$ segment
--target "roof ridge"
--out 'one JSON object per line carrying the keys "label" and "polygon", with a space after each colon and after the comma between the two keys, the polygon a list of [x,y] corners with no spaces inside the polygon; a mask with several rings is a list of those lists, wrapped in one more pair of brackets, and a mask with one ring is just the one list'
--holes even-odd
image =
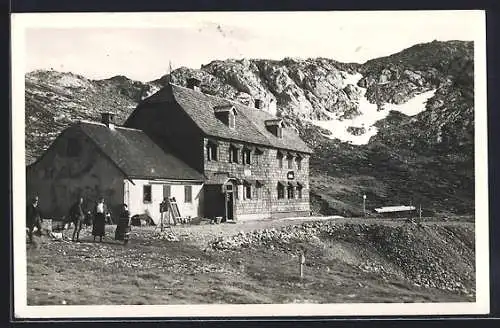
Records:
{"label": "roof ridge", "polygon": [[246,107],[251,110],[261,111],[262,112],[267,113],[274,117],[278,117],[274,115],[265,110],[254,107],[252,107],[243,103],[237,101],[233,99],[226,98],[215,95],[208,94],[201,91],[194,90],[190,88],[173,83],[168,83],[171,85],[185,89],[195,92],[201,93],[202,94],[210,98],[214,98],[219,100],[223,100],[229,102],[229,103],[233,103]]}
{"label": "roof ridge", "polygon": [[115,125],[115,130],[116,128],[121,129],[127,130],[138,131],[144,133],[144,131],[140,129],[132,128],[128,127],[120,126]]}
{"label": "roof ridge", "polygon": [[78,124],[85,123],[97,125],[100,125],[105,126],[105,124],[100,122],[88,120],[82,119],[78,119],[76,123]]}
{"label": "roof ridge", "polygon": [[[85,124],[91,124],[100,126],[107,127],[104,123],[100,122],[87,120],[82,119],[75,122],[78,124],[84,123]],[[134,131],[144,132],[143,130],[134,128],[126,127],[120,125],[114,124],[114,128],[117,129],[133,130]]]}

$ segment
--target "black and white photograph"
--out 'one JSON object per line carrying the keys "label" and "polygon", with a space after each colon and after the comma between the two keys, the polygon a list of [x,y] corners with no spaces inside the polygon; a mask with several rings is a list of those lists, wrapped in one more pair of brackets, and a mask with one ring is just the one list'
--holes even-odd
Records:
{"label": "black and white photograph", "polygon": [[485,11],[435,11],[412,11],[69,13],[12,14],[12,82],[14,313],[18,318],[305,316],[485,314],[489,312],[487,119]]}

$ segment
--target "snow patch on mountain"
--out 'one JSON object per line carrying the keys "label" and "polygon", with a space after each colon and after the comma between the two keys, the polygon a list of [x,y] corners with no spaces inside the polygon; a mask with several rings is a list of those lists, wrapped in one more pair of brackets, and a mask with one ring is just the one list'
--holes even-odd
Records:
{"label": "snow patch on mountain", "polygon": [[339,118],[332,113],[328,113],[330,120],[310,120],[311,123],[330,132],[330,134],[325,136],[331,139],[336,139],[356,145],[364,145],[368,143],[370,139],[378,133],[378,129],[373,125],[377,122],[387,117],[391,111],[397,111],[409,116],[413,116],[425,110],[425,105],[428,99],[434,96],[436,89],[419,94],[402,104],[397,105],[388,103],[384,104],[380,110],[377,110],[377,105],[370,102],[366,97],[366,88],[362,88],[356,85],[363,76],[359,73],[353,74],[343,73],[344,82],[346,86],[350,84],[356,86],[360,92],[359,105],[358,109],[360,114],[350,119]]}
{"label": "snow patch on mountain", "polygon": [[398,104],[390,104],[386,103],[383,107],[384,111],[397,111],[402,113],[408,116],[414,116],[425,110],[425,106],[428,100],[435,95],[436,89],[434,89],[417,95],[410,99],[405,103],[397,105]]}

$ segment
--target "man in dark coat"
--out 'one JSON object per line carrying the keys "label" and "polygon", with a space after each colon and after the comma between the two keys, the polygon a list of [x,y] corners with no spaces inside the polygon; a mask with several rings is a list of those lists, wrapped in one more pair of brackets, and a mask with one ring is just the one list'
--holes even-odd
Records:
{"label": "man in dark coat", "polygon": [[122,210],[120,214],[117,226],[115,232],[115,240],[120,240],[124,242],[124,244],[127,244],[129,240],[129,237],[131,229],[131,224],[130,213],[126,204],[123,204]]}
{"label": "man in dark coat", "polygon": [[35,226],[37,229],[37,235],[41,236],[42,229],[41,224],[42,220],[41,217],[41,213],[38,206],[38,200],[39,202],[38,196],[35,196],[30,204],[27,205],[26,212],[26,225],[27,223],[29,242],[31,243],[33,240],[33,233]]}
{"label": "man in dark coat", "polygon": [[[79,236],[85,217],[84,212],[82,207],[83,205],[83,199],[81,196],[76,203],[71,207],[70,212],[70,219],[72,223],[73,223],[75,227],[73,232],[72,241],[76,241],[79,242]],[[76,235],[76,240],[75,238]]]}

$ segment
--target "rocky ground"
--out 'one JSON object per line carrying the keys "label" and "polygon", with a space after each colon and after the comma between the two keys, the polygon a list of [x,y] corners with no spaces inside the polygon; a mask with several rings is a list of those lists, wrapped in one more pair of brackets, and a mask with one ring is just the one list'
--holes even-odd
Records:
{"label": "rocky ground", "polygon": [[[212,225],[208,224],[176,226],[162,232],[152,227],[139,227],[133,229],[130,243],[126,246],[112,239],[114,226],[109,226],[103,243],[92,242],[89,228],[83,232],[81,244],[67,241],[72,231],[64,231],[64,239],[58,241],[45,237],[37,238],[36,243],[27,246],[28,304],[171,304],[200,303],[289,303],[300,302],[323,303],[352,302],[422,302],[473,301],[475,297],[475,273],[474,224],[472,218],[457,218],[453,220],[429,220],[418,223],[405,220],[357,219],[299,219],[292,220],[268,220],[245,223]],[[303,251],[305,256],[304,278],[299,277],[299,255]]]}

